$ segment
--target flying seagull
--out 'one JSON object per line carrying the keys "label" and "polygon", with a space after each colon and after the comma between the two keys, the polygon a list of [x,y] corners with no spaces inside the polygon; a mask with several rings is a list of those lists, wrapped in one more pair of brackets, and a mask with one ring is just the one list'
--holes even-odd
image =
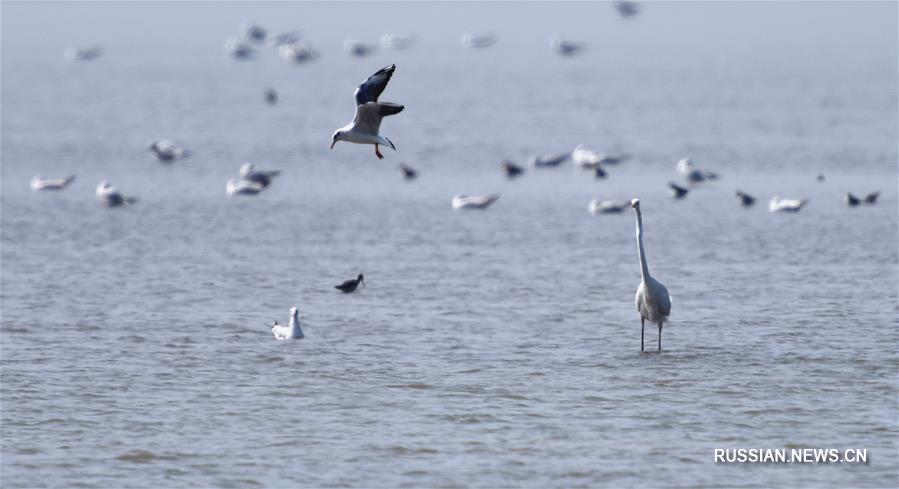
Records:
{"label": "flying seagull", "polygon": [[378,71],[358,86],[354,94],[357,107],[354,119],[351,123],[335,131],[332,137],[331,150],[338,141],[345,141],[360,144],[375,144],[375,155],[380,159],[384,158],[379,149],[379,145],[384,145],[396,150],[394,144],[388,139],[379,134],[379,128],[383,117],[399,113],[404,109],[403,105],[384,102],[379,104],[378,98],[385,89],[395,70],[395,63]]}

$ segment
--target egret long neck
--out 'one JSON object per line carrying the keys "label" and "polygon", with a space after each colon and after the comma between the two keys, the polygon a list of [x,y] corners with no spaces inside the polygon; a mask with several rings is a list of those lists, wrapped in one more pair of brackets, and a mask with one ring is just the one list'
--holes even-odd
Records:
{"label": "egret long neck", "polygon": [[650,276],[644,250],[642,218],[640,210],[636,209],[636,233],[638,248],[638,252],[641,264],[641,277],[644,282]]}

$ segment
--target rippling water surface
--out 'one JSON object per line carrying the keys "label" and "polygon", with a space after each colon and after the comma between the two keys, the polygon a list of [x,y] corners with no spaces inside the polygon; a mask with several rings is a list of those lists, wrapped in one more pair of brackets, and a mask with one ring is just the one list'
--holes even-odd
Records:
{"label": "rippling water surface", "polygon": [[[6,4],[2,21],[2,486],[7,487],[355,486],[359,487],[586,486],[896,487],[897,391],[896,4],[648,4],[634,21],[621,21],[607,4],[140,4]],[[632,213],[597,217],[585,211],[590,198],[642,199],[649,268],[673,295],[673,312],[657,354],[655,329],[647,328],[647,353],[641,354],[633,294],[640,280]],[[381,128],[399,147],[377,162],[370,148],[342,143],[329,152],[330,134],[352,116],[351,92],[366,75],[391,62],[399,67],[383,99],[408,106]],[[314,64],[291,67],[266,47],[255,62],[227,60],[221,45],[248,18],[276,30],[301,28],[323,54]],[[635,155],[601,182],[567,165],[506,182],[499,161],[569,150],[578,144]],[[868,465],[715,465],[713,448],[868,448]],[[284,173],[258,198],[226,198],[224,183],[247,160]],[[674,202],[665,186],[683,155],[724,176]],[[346,37],[375,41],[386,30],[417,35],[416,47],[353,60],[340,50]],[[193,151],[193,157],[168,167],[154,162],[144,148],[158,138],[175,138]],[[93,198],[93,188],[103,178],[141,199],[131,208],[104,209]],[[448,202],[455,193],[500,192],[502,198],[486,212],[453,212]],[[289,306],[298,305],[307,339],[276,342],[265,323],[286,320]],[[78,176],[71,188],[61,193],[32,193],[27,184],[34,173]],[[547,39],[559,33],[591,44],[584,56],[562,60],[551,53]],[[91,63],[65,64],[61,51],[70,43],[105,45],[105,56]],[[480,52],[457,46],[460,32],[497,32],[497,46]],[[796,215],[768,214],[765,203],[773,195],[811,199]],[[883,191],[878,205],[851,209],[841,203],[843,192]],[[331,286],[364,271],[368,288],[343,296]],[[421,178],[407,184],[395,169],[400,161],[420,169]],[[745,210],[732,197],[738,187],[763,201]],[[263,104],[263,89],[276,87],[282,101],[272,108]]]}

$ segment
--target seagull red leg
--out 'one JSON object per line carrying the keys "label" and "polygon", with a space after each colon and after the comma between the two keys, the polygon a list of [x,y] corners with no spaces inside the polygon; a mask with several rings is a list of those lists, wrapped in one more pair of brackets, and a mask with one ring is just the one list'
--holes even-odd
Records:
{"label": "seagull red leg", "polygon": [[379,149],[379,145],[377,144],[375,144],[375,153],[378,158],[378,159],[382,159],[385,157],[380,153]]}

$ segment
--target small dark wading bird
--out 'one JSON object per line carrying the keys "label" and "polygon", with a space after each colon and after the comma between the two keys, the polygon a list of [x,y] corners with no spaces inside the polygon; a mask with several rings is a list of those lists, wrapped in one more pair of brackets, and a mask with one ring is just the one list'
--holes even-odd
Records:
{"label": "small dark wading bird", "polygon": [[384,102],[379,104],[378,98],[385,89],[395,70],[395,64],[381,69],[359,85],[354,94],[357,108],[354,119],[351,123],[335,131],[332,137],[331,150],[338,141],[345,141],[360,144],[374,144],[376,156],[380,159],[384,157],[379,150],[379,145],[384,145],[396,150],[394,144],[388,139],[379,134],[379,128],[383,117],[399,113],[404,109],[403,105]]}
{"label": "small dark wading bird", "polygon": [[347,280],[340,284],[334,287],[344,293],[350,293],[355,291],[360,283],[365,287],[364,282],[364,278],[363,274],[359,274],[356,279]]}
{"label": "small dark wading bird", "polygon": [[278,101],[278,97],[277,93],[274,89],[270,88],[265,92],[265,101],[270,105],[275,105]]}
{"label": "small dark wading bird", "polygon": [[751,207],[756,203],[757,199],[754,197],[746,193],[736,189],[736,196],[739,201],[743,207]]}
{"label": "small dark wading bird", "polygon": [[402,175],[405,180],[413,180],[418,176],[417,171],[410,167],[404,164],[399,164],[399,168]]}
{"label": "small dark wading bird", "polygon": [[685,197],[688,193],[689,189],[680,186],[672,182],[669,182],[668,185],[671,190],[672,196],[676,199],[681,199]]}
{"label": "small dark wading bird", "polygon": [[661,350],[661,335],[664,321],[669,318],[671,307],[671,301],[667,288],[650,275],[644,251],[642,218],[639,199],[632,199],[631,206],[636,212],[636,233],[641,270],[641,282],[636,292],[635,300],[637,310],[641,318],[641,350],[643,352],[645,321],[658,324],[658,349]]}
{"label": "small dark wading bird", "polygon": [[524,169],[510,161],[506,160],[501,163],[504,172],[507,178],[512,179],[521,175],[524,173]]}

